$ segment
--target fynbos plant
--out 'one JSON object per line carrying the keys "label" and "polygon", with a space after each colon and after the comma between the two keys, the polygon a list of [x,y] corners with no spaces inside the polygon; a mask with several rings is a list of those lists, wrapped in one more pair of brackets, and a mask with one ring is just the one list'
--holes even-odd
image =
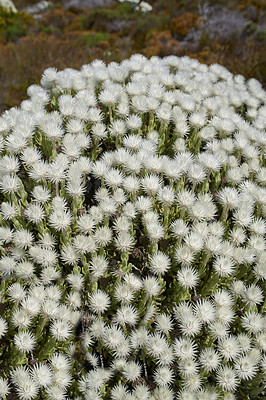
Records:
{"label": "fynbos plant", "polygon": [[18,108],[12,108],[0,117],[0,186],[1,302],[0,313],[1,359],[0,398],[7,399],[11,393],[18,399],[130,400],[262,399],[264,395],[266,364],[265,302],[264,297],[266,271],[265,238],[266,195],[265,134],[266,94],[258,81],[233,75],[221,65],[207,66],[187,57],[147,58],[135,55],[119,64],[113,62],[106,66],[100,59],[82,67],[81,71],[46,69],[40,84],[28,87],[29,98]]}

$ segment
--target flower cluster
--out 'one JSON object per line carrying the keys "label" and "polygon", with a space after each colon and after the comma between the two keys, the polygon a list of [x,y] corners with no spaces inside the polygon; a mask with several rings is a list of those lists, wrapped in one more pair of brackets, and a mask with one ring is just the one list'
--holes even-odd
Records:
{"label": "flower cluster", "polygon": [[80,70],[47,68],[39,84],[28,87],[29,98],[0,116],[0,234],[1,314],[0,321],[1,355],[0,398],[6,399],[9,393],[15,393],[20,400],[41,399],[172,400],[262,398],[266,368],[266,328],[264,295],[266,274],[265,234],[266,230],[266,167],[265,160],[266,138],[266,94],[258,81],[233,75],[219,64],[207,66],[187,57],[147,58],[135,55],[119,64],[112,62],[108,65],[97,59]]}

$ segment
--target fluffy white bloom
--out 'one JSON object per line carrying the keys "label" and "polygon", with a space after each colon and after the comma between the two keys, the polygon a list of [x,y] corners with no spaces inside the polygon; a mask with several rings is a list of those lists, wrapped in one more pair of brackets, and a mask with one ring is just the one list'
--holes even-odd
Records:
{"label": "fluffy white bloom", "polygon": [[29,331],[24,330],[19,332],[14,336],[14,343],[17,348],[21,351],[25,353],[32,351],[34,349],[36,342],[36,340],[33,334]]}
{"label": "fluffy white bloom", "polygon": [[50,225],[57,231],[63,231],[65,230],[71,225],[72,219],[73,218],[70,212],[71,211],[57,209],[50,215],[49,220]]}
{"label": "fluffy white bloom", "polygon": [[135,239],[127,232],[119,232],[117,237],[115,239],[115,244],[116,248],[122,252],[126,252],[131,251],[134,246]]}
{"label": "fluffy white bloom", "polygon": [[228,366],[221,366],[217,372],[216,377],[216,379],[218,384],[223,390],[228,391],[234,391],[238,385],[239,383],[239,379],[237,378],[236,371],[230,367]]}
{"label": "fluffy white bloom", "polygon": [[177,278],[180,285],[185,288],[192,288],[196,287],[198,282],[199,278],[198,274],[194,268],[188,267],[182,267],[177,273]]}
{"label": "fluffy white bloom", "polygon": [[0,338],[4,336],[8,330],[8,325],[5,319],[1,317],[0,318]]}
{"label": "fluffy white bloom", "polygon": [[123,305],[117,312],[114,318],[114,320],[121,324],[121,325],[126,324],[133,326],[137,323],[138,317],[138,313],[134,306],[128,305]]}
{"label": "fluffy white bloom", "polygon": [[90,296],[89,300],[92,311],[98,314],[102,314],[103,313],[109,308],[110,304],[110,297],[103,291],[99,290],[90,295]]}
{"label": "fluffy white bloom", "polygon": [[166,254],[160,251],[151,256],[149,264],[150,271],[157,275],[164,275],[169,269],[171,265],[171,261],[170,257]]}
{"label": "fluffy white bloom", "polygon": [[1,398],[5,398],[10,392],[10,386],[7,379],[0,377],[0,394]]}
{"label": "fluffy white bloom", "polygon": [[35,383],[36,383],[41,387],[46,387],[52,383],[52,373],[50,369],[47,365],[38,363],[40,364],[38,364],[34,365],[30,371],[31,376]]}

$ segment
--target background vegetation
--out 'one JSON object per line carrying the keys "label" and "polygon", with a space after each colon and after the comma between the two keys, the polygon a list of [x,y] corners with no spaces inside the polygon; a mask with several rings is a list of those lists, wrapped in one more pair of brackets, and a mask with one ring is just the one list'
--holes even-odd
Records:
{"label": "background vegetation", "polygon": [[[147,14],[134,11],[130,4],[114,2],[107,7],[98,9],[66,8],[64,1],[53,1],[45,12],[35,15],[30,15],[24,11],[25,7],[38,2],[31,0],[15,0],[14,2],[19,11],[16,15],[0,10],[0,112],[17,105],[26,97],[26,90],[29,85],[38,82],[45,68],[52,66],[62,69],[68,67],[78,68],[98,57],[106,62],[119,61],[135,53],[141,53],[148,57],[153,55],[164,56],[171,54],[180,56],[187,55],[207,64],[219,63],[225,66],[234,74],[243,74],[246,78],[255,77],[266,87],[266,13],[263,0],[212,0],[206,3],[195,0],[150,0],[154,10]],[[218,26],[222,32],[212,30],[216,23],[210,24],[219,11],[225,18],[224,26]]]}

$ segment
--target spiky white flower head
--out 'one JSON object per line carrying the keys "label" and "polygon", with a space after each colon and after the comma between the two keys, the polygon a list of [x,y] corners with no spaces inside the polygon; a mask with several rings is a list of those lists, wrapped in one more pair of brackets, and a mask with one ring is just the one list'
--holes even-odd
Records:
{"label": "spiky white flower head", "polygon": [[171,317],[164,313],[163,313],[156,316],[156,322],[155,320],[156,326],[156,330],[160,331],[166,334],[173,330],[173,323],[171,319]]}
{"label": "spiky white flower head", "polygon": [[189,230],[189,229],[186,223],[183,219],[177,219],[171,223],[171,231],[174,237],[179,238],[185,237],[188,234]]}
{"label": "spiky white flower head", "polygon": [[177,279],[180,285],[185,288],[193,288],[197,286],[199,278],[197,271],[192,267],[182,267],[177,273]]}
{"label": "spiky white flower head", "polygon": [[67,339],[71,336],[72,332],[71,333],[71,328],[70,324],[66,321],[62,320],[57,320],[53,322],[51,326],[51,332],[52,336],[56,338],[57,340],[62,341]]}
{"label": "spiky white flower head", "polygon": [[263,327],[264,321],[263,322],[263,318],[261,315],[254,311],[247,311],[241,319],[242,326],[250,333],[256,333],[260,332]]}
{"label": "spiky white flower head", "polygon": [[5,256],[0,259],[0,271],[4,276],[12,274],[16,270],[16,266],[17,264],[14,258],[9,256]]}
{"label": "spiky white flower head", "polygon": [[92,217],[90,214],[85,214],[81,216],[80,216],[77,221],[77,224],[81,232],[85,234],[89,234],[92,233],[96,224],[96,222]]}
{"label": "spiky white flower head", "polygon": [[80,257],[78,253],[75,248],[70,244],[66,244],[68,245],[62,246],[61,254],[61,258],[65,264],[66,263],[68,265],[73,265],[78,262],[78,261]]}
{"label": "spiky white flower head", "polygon": [[193,262],[195,258],[195,252],[194,252],[186,245],[181,245],[177,247],[175,251],[175,257],[176,261],[182,265],[184,269],[185,267],[189,268],[189,264],[190,266]]}
{"label": "spiky white flower head", "polygon": [[155,371],[154,376],[154,380],[157,385],[160,386],[164,387],[169,385],[173,383],[174,379],[174,372],[168,367],[160,367]]}
{"label": "spiky white flower head", "polygon": [[74,274],[69,274],[66,279],[72,288],[78,291],[79,291],[83,288],[84,282],[84,277],[82,275],[78,275],[73,273]]}
{"label": "spiky white flower head", "polygon": [[194,309],[197,316],[202,322],[207,323],[207,324],[215,319],[215,309],[212,303],[208,300],[198,300],[193,306]]}
{"label": "spiky white flower head", "polygon": [[92,311],[96,313],[97,314],[101,314],[103,313],[109,308],[110,304],[110,297],[105,292],[101,290],[97,290],[97,291],[91,294],[89,298],[90,308],[91,306]]}
{"label": "spiky white flower head", "polygon": [[197,361],[191,358],[187,358],[185,359],[181,359],[178,364],[179,372],[182,377],[187,378],[193,376],[198,373],[199,369],[199,365]]}
{"label": "spiky white flower head", "polygon": [[122,252],[126,252],[131,251],[134,246],[135,239],[127,232],[119,232],[117,237],[115,239],[115,245],[118,250]]}
{"label": "spiky white flower head", "polygon": [[57,231],[63,231],[65,230],[71,225],[72,219],[73,218],[71,213],[67,210],[58,209],[54,211],[53,211],[51,215],[49,217],[49,222],[52,228],[53,228]]}
{"label": "spiky white flower head", "polygon": [[159,280],[156,277],[148,276],[144,279],[143,280],[143,290],[151,297],[155,297],[159,294],[160,290],[161,289]]}
{"label": "spiky white flower head", "polygon": [[166,340],[160,333],[156,332],[155,333],[148,336],[148,340],[146,344],[147,346],[147,351],[152,357],[156,358],[160,358],[167,349],[168,348],[168,344]]}
{"label": "spiky white flower head", "polygon": [[171,261],[170,257],[166,254],[160,251],[158,251],[158,252],[152,255],[150,259],[149,266],[150,270],[156,275],[164,275],[169,269],[171,265]]}
{"label": "spiky white flower head", "polygon": [[125,384],[121,383],[117,384],[111,389],[111,400],[120,400],[122,398],[126,398],[126,396],[128,392],[128,390]]}
{"label": "spiky white flower head", "polygon": [[190,359],[195,358],[197,351],[197,347],[196,343],[192,340],[188,338],[176,338],[174,344],[174,352],[176,356],[182,360]]}
{"label": "spiky white flower head", "polygon": [[133,349],[143,348],[146,346],[148,339],[148,330],[144,327],[140,327],[131,332],[130,337],[130,342]]}
{"label": "spiky white flower head", "polygon": [[229,366],[223,366],[220,367],[217,371],[216,375],[216,379],[218,384],[223,390],[228,391],[234,391],[237,387],[239,383],[239,379],[237,378],[236,371]]}
{"label": "spiky white flower head", "polygon": [[41,304],[36,297],[29,295],[21,301],[21,305],[22,307],[29,315],[34,316],[38,314],[40,310],[41,306]]}
{"label": "spiky white flower head", "polygon": [[24,287],[18,282],[11,284],[8,289],[8,297],[12,300],[10,301],[18,302],[24,298],[25,298],[26,294],[26,292],[25,287]]}
{"label": "spiky white flower head", "polygon": [[224,256],[220,256],[216,257],[213,263],[213,266],[217,274],[222,277],[226,277],[231,275],[234,271],[235,267],[235,265],[233,261],[230,257]]}
{"label": "spiky white flower head", "polygon": [[21,230],[17,230],[14,234],[13,240],[16,245],[17,246],[22,249],[26,249],[31,246],[31,245],[33,241],[33,233],[26,229],[19,229]]}
{"label": "spiky white flower head", "polygon": [[122,325],[127,324],[133,326],[137,323],[138,317],[138,313],[134,306],[130,305],[122,305],[120,309],[119,308],[115,316],[114,320],[118,322],[118,323]]}
{"label": "spiky white flower head", "polygon": [[248,304],[252,306],[253,305],[259,304],[263,302],[264,298],[262,289],[260,287],[253,284],[248,286],[243,294],[243,300]]}
{"label": "spiky white flower head", "polygon": [[0,338],[1,338],[5,335],[8,330],[8,324],[6,320],[4,318],[0,317]]}
{"label": "spiky white flower head", "polygon": [[33,334],[33,333],[29,331],[24,330],[19,332],[14,336],[14,343],[17,348],[24,353],[26,353],[32,351],[34,348],[36,343],[36,339]]}
{"label": "spiky white flower head", "polygon": [[95,230],[94,237],[96,243],[100,246],[106,246],[111,242],[112,238],[112,230],[106,226],[104,226]]}
{"label": "spiky white flower head", "polygon": [[6,379],[2,377],[0,377],[0,397],[3,399],[7,397],[10,392],[10,386],[7,379]]}
{"label": "spiky white flower head", "polygon": [[49,386],[52,382],[52,372],[50,369],[46,364],[42,364],[38,363],[39,364],[35,364],[30,371],[30,374],[35,383],[40,387],[45,387]]}
{"label": "spiky white flower head", "polygon": [[218,349],[223,358],[227,361],[236,359],[240,352],[239,344],[238,343],[237,338],[236,338],[233,336],[228,336],[230,337],[223,338],[219,341],[218,345]]}

